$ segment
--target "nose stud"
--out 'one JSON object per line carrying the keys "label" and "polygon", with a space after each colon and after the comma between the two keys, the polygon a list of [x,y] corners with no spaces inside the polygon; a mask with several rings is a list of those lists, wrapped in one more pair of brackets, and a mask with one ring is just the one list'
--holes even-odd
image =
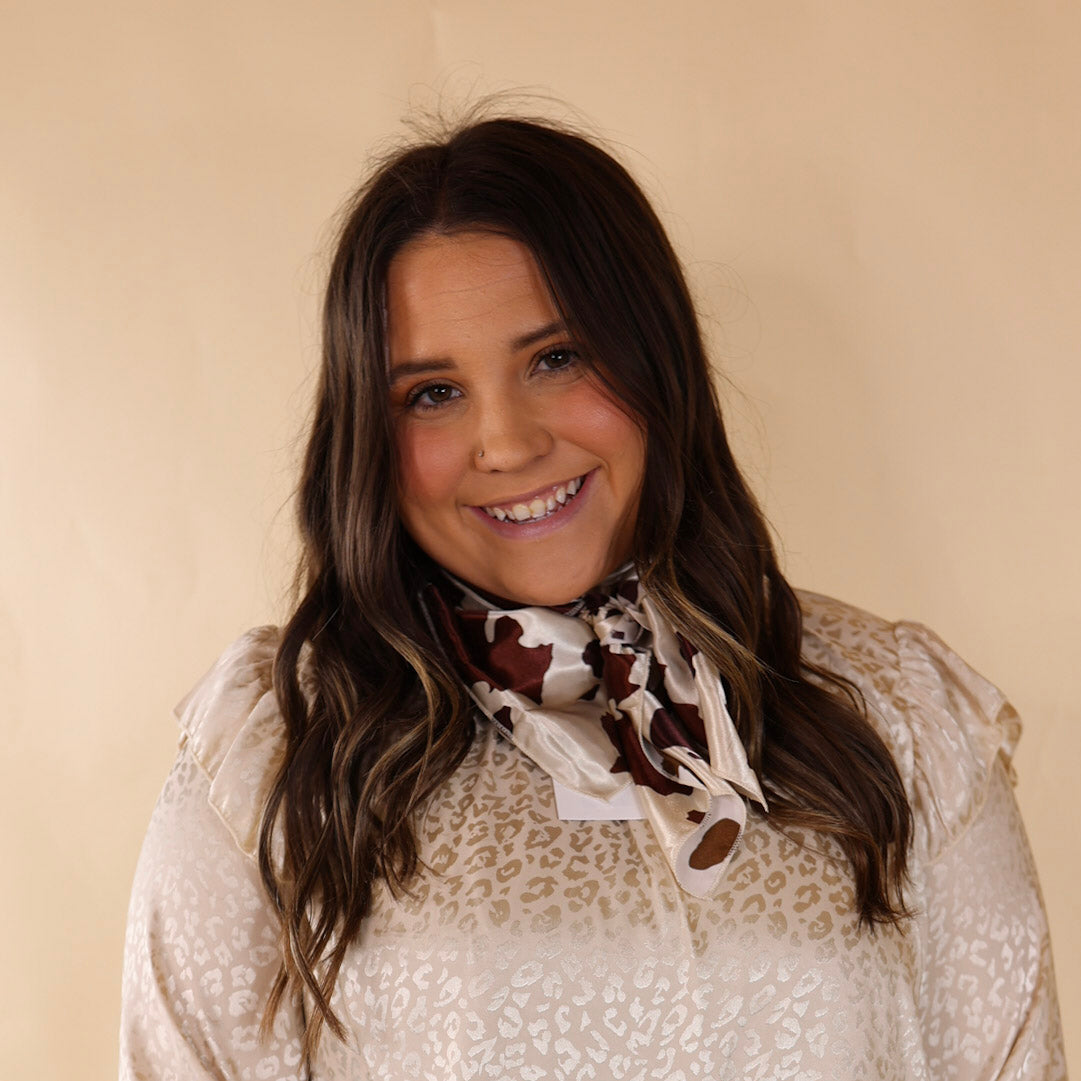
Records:
{"label": "nose stud", "polygon": [[476,458],[477,457],[479,461],[479,459],[483,459],[485,451],[482,449],[477,452]]}

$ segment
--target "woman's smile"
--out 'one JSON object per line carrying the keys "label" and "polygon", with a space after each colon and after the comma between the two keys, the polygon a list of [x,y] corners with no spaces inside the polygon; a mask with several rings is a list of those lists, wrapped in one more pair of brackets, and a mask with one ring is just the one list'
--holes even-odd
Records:
{"label": "woman's smile", "polygon": [[405,246],[392,261],[387,280],[390,391],[400,469],[399,511],[404,525],[417,544],[440,565],[484,591],[529,604],[561,604],[587,591],[630,557],[645,460],[645,438],[640,424],[602,386],[576,337],[556,308],[533,257],[523,244],[498,234],[471,232],[420,236]]}
{"label": "woman's smile", "polygon": [[574,499],[583,485],[585,477],[577,477],[565,482],[543,488],[531,493],[513,497],[481,508],[486,515],[501,522],[508,521],[515,524],[539,521],[549,517],[566,508]]}

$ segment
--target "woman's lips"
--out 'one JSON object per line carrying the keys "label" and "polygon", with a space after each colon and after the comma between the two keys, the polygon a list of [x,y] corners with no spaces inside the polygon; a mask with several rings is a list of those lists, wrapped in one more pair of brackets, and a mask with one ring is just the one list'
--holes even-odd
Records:
{"label": "woman's lips", "polygon": [[541,520],[556,511],[575,497],[582,485],[584,477],[576,477],[569,481],[550,486],[529,496],[497,504],[487,505],[480,508],[490,517],[499,521],[508,521],[520,523]]}
{"label": "woman's lips", "polygon": [[576,515],[591,484],[595,469],[582,476],[542,489],[511,502],[469,507],[482,522],[501,536],[524,539],[535,537],[559,527]]}

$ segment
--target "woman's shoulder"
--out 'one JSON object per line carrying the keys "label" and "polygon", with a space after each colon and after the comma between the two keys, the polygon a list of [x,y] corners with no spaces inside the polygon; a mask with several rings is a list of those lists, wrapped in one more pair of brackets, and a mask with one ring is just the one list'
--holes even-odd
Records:
{"label": "woman's shoulder", "polygon": [[181,741],[210,781],[209,801],[241,849],[251,856],[256,852],[262,805],[282,760],[285,747],[283,722],[273,686],[273,666],[281,635],[278,627],[264,626],[253,629],[231,644],[174,710],[181,729]]}
{"label": "woman's shoulder", "polygon": [[803,656],[806,661],[852,682],[864,696],[869,720],[889,746],[909,794],[917,819],[924,821],[929,854],[933,856],[963,831],[982,807],[994,770],[999,763],[1008,770],[1021,731],[1018,716],[1000,689],[978,673],[926,626],[912,621],[891,622],[843,602],[814,593],[797,591],[803,614]]}

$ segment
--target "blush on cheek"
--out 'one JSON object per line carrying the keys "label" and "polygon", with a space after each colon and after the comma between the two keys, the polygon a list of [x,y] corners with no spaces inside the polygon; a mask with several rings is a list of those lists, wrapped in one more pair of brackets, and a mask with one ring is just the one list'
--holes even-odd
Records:
{"label": "blush on cheek", "polygon": [[445,501],[454,502],[458,482],[463,472],[463,452],[456,440],[448,439],[446,435],[430,429],[400,433],[397,439],[403,502],[422,501],[426,503]]}
{"label": "blush on cheek", "polygon": [[603,455],[622,452],[629,453],[645,447],[645,434],[643,425],[631,414],[623,410],[618,402],[611,397],[605,388],[600,387],[591,381],[583,382],[581,392],[563,403],[563,421],[578,430],[590,433],[590,441]]}
{"label": "blush on cheek", "polygon": [[561,404],[561,410],[564,417],[570,413],[579,421],[591,421],[603,424],[629,425],[633,427],[638,427],[632,413],[625,411],[620,402],[600,380],[598,376],[588,374],[576,383],[572,391],[565,396]]}

